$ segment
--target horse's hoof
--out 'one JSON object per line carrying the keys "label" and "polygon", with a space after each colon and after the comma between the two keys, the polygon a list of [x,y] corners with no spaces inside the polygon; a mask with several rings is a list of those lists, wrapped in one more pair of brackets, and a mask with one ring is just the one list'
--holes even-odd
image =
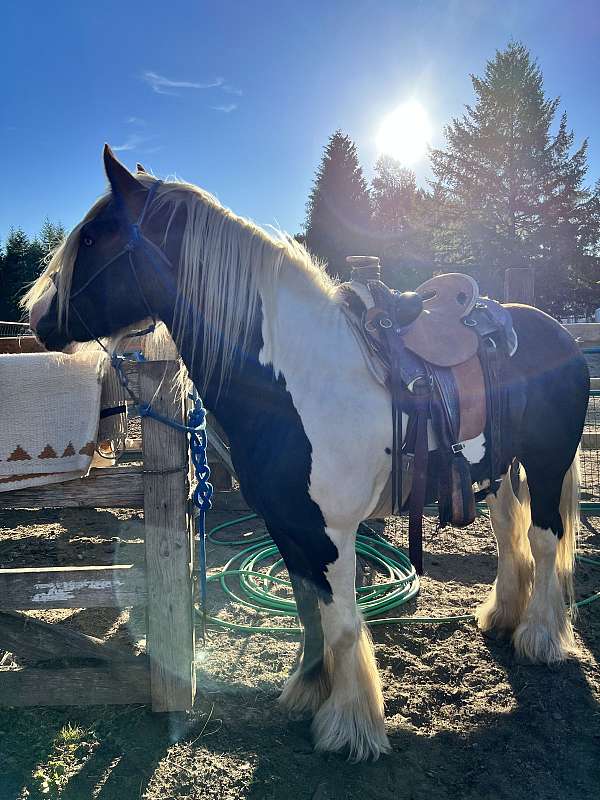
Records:
{"label": "horse's hoof", "polygon": [[501,628],[491,628],[486,630],[482,630],[481,632],[484,638],[495,643],[501,643],[507,641],[510,637],[512,632],[507,629]]}

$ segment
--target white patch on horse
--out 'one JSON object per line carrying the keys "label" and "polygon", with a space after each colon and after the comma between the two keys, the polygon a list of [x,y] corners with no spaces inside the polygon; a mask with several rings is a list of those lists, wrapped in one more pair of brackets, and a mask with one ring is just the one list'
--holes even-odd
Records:
{"label": "white patch on horse", "polygon": [[316,750],[337,751],[348,749],[351,760],[365,760],[369,758],[378,758],[381,753],[389,752],[389,743],[385,732],[384,705],[380,679],[370,636],[356,605],[355,586],[356,561],[354,529],[338,530],[327,528],[326,533],[335,544],[339,554],[337,560],[327,566],[326,575],[332,589],[332,603],[319,603],[326,645],[333,653],[333,666],[331,694],[319,709],[313,722]]}
{"label": "white patch on horse", "polygon": [[261,294],[263,315],[262,326],[263,346],[259,355],[260,364],[272,366],[276,375],[283,377],[312,449],[312,459],[309,492],[322,511],[327,526],[337,530],[352,530],[376,505],[390,473],[391,461],[386,449],[392,444],[391,398],[387,390],[376,382],[366,365],[359,347],[335,299],[324,295],[306,275],[297,270],[282,271],[273,297]]}
{"label": "white patch on horse", "polygon": [[485,446],[485,435],[482,433],[476,437],[465,441],[462,453],[469,463],[473,465],[481,462],[485,456],[486,449]]}
{"label": "white patch on horse", "polygon": [[576,651],[573,629],[566,607],[556,567],[559,540],[552,530],[538,527],[532,524],[528,533],[528,537],[535,564],[533,590],[521,622],[514,633],[513,642],[518,654],[532,662],[550,664],[565,660],[569,654]]}

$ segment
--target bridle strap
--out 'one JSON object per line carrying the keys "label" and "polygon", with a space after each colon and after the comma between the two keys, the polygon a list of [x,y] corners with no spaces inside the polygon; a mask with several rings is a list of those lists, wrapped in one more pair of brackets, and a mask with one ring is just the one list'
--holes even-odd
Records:
{"label": "bridle strap", "polygon": [[[146,237],[142,232],[141,227],[157,191],[162,182],[157,180],[150,186],[141,214],[134,224],[125,219],[125,223],[129,230],[129,238],[125,246],[69,297],[69,301],[81,294],[93,281],[113,263],[127,253],[130,267],[146,309],[148,317],[156,324],[156,317],[147,300],[133,259],[136,251],[143,250],[143,254],[169,294],[174,298],[174,308],[180,307],[180,313],[190,308],[191,303],[180,295],[172,262],[159,246]],[[91,331],[73,304],[72,309],[92,340],[98,341],[103,350],[107,350]]]}
{"label": "bridle strap", "polygon": [[[169,284],[168,289],[174,289],[175,279],[166,280],[173,264],[163,251],[142,233],[141,228],[143,222],[159,187],[163,181],[157,180],[152,183],[147,193],[143,208],[136,222],[131,223],[126,219],[126,224],[129,231],[129,239],[123,248],[97,271],[75,292],[70,294],[69,302],[81,294],[104,272],[115,262],[127,254],[130,268],[149,316],[153,321],[152,330],[156,324],[156,317],[147,300],[133,260],[135,252],[143,248],[156,273],[163,278],[163,282]],[[94,336],[74,305],[72,309],[80,322],[94,340],[110,355],[105,347],[98,337]]]}
{"label": "bridle strap", "polygon": [[[142,233],[141,227],[148,210],[162,181],[156,179],[148,190],[143,208],[136,222],[131,223],[126,219],[126,225],[129,230],[129,239],[123,248],[97,271],[75,292],[70,295],[70,301],[82,293],[107,269],[116,261],[128,252],[130,267],[135,272],[135,266],[133,262],[133,253],[141,247],[158,256],[168,267],[172,268],[171,262],[163,251]],[[141,285],[139,281],[139,277],[135,274],[137,284],[141,291]],[[142,291],[142,296],[147,307],[148,303]]]}

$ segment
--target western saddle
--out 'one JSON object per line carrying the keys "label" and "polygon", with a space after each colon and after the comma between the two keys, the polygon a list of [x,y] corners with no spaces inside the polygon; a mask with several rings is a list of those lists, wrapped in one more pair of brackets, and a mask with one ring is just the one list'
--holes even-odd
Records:
{"label": "western saddle", "polygon": [[[486,446],[485,465],[487,480],[481,490],[483,496],[493,487],[510,463],[513,451],[510,433],[515,415],[522,413],[523,399],[518,389],[509,389],[504,374],[506,364],[517,348],[517,340],[508,309],[492,299],[480,297],[477,283],[472,277],[458,273],[440,274],[424,282],[415,292],[396,292],[380,280],[379,258],[353,255],[347,259],[352,268],[351,280],[339,287],[343,309],[375,375],[391,392],[393,427],[391,493],[391,514],[409,513],[409,556],[418,573],[423,574],[422,519],[425,503],[438,499],[440,528],[450,524],[461,528],[474,521],[476,494],[464,450],[465,442],[484,433]],[[428,473],[429,465],[437,467]]]}

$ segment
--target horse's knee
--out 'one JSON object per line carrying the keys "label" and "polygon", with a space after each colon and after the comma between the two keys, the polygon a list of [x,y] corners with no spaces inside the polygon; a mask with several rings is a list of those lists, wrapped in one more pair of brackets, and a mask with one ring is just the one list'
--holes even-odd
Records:
{"label": "horse's knee", "polygon": [[558,537],[553,531],[548,529],[544,530],[534,525],[532,525],[528,533],[528,537],[532,553],[535,561],[555,559],[558,545]]}
{"label": "horse's knee", "polygon": [[345,651],[351,649],[358,640],[360,636],[362,623],[359,614],[354,610],[334,608],[335,603],[323,608],[321,613],[323,624],[323,629],[327,645],[334,651]]}
{"label": "horse's knee", "polygon": [[332,641],[330,646],[336,651],[343,651],[351,649],[357,643],[360,633],[360,623],[357,619],[355,623],[349,623],[341,626],[336,635]]}

